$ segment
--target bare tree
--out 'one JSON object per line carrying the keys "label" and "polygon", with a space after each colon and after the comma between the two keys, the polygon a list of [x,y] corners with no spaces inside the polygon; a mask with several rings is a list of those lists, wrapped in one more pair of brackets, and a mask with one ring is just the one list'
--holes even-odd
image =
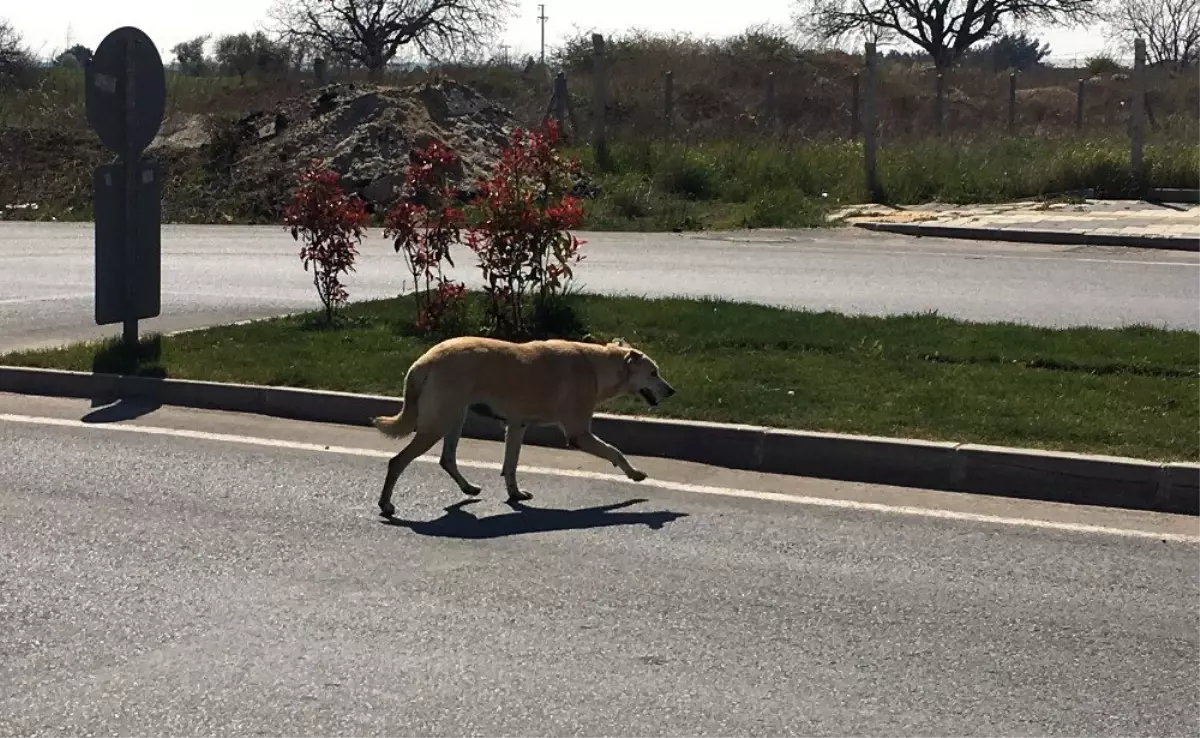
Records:
{"label": "bare tree", "polygon": [[428,58],[439,61],[475,51],[487,45],[491,37],[502,29],[506,16],[515,6],[515,0],[277,0],[269,15],[285,38],[327,50],[331,56],[352,61],[367,68],[375,78],[403,47],[412,46]]}
{"label": "bare tree", "polygon": [[1179,68],[1196,64],[1200,59],[1200,0],[1114,0],[1106,9],[1104,17],[1122,39],[1124,48],[1131,49],[1134,37],[1140,37],[1146,42],[1147,61],[1152,64],[1170,65]]}
{"label": "bare tree", "polygon": [[914,45],[928,54],[939,69],[948,68],[976,43],[997,36],[1009,26],[1036,22],[1069,25],[1099,17],[1100,6],[1098,0],[800,0],[794,18],[801,30],[826,41],[837,41],[852,38],[883,43],[898,40]]}
{"label": "bare tree", "polygon": [[19,81],[29,74],[34,62],[32,54],[24,44],[21,34],[6,20],[0,18],[0,83],[7,81]]}

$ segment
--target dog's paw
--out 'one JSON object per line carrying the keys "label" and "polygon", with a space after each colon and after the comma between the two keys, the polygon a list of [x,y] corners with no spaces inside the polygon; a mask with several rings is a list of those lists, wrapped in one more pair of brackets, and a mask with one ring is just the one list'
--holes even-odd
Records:
{"label": "dog's paw", "polygon": [[515,490],[509,490],[508,497],[508,502],[518,502],[531,500],[533,496],[531,493],[519,489]]}
{"label": "dog's paw", "polygon": [[390,502],[385,503],[381,502],[379,505],[381,515],[388,518],[394,517],[395,511],[394,505]]}
{"label": "dog's paw", "polygon": [[640,482],[645,480],[648,476],[645,472],[637,469],[633,469],[627,473],[628,478],[636,482]]}

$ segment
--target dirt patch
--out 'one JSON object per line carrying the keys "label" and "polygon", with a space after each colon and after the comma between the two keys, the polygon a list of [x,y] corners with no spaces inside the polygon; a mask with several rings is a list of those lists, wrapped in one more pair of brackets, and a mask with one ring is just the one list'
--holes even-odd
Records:
{"label": "dirt patch", "polygon": [[404,171],[412,151],[436,139],[452,148],[460,156],[460,165],[451,175],[454,183],[466,196],[477,177],[489,174],[515,125],[512,114],[463,84],[442,80],[403,87],[353,84],[333,84],[287,100],[274,108],[235,118],[191,116],[166,128],[152,146],[157,157],[187,160],[208,172],[210,183],[223,191],[210,193],[223,201],[219,207],[227,217],[276,220],[299,170],[316,160],[343,175],[343,187],[365,199],[371,212],[383,209],[401,195]]}

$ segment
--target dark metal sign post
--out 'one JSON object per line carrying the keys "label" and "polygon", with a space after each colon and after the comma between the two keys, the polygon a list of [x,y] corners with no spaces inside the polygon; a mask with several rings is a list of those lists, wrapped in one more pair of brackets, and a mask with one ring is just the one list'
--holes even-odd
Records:
{"label": "dark metal sign post", "polygon": [[139,319],[155,318],[161,311],[161,211],[162,171],[156,163],[142,160],[141,154],[159,132],[165,110],[165,71],[157,48],[147,34],[134,27],[121,27],[106,35],[85,70],[85,101],[88,122],[106,148],[120,156],[117,163],[97,167],[93,176],[95,237],[95,322],[99,325],[123,323],[123,343],[128,347],[137,347]]}

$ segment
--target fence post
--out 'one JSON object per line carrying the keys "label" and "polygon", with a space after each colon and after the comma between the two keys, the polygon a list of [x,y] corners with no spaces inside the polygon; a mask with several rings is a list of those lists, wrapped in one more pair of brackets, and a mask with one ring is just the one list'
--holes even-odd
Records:
{"label": "fence post", "polygon": [[603,166],[607,166],[608,160],[608,152],[606,134],[606,79],[605,56],[605,42],[602,34],[592,34],[594,66],[593,119],[593,145],[597,162]]}
{"label": "fence post", "polygon": [[1010,71],[1008,91],[1008,131],[1010,135],[1016,133],[1016,103],[1017,81],[1017,75],[1016,71]]}
{"label": "fence post", "polygon": [[935,132],[938,137],[942,136],[944,128],[944,105],[945,79],[943,73],[939,72],[936,76],[935,101]]}
{"label": "fence post", "polygon": [[1077,85],[1077,96],[1075,118],[1075,127],[1077,131],[1081,131],[1083,127],[1084,116],[1085,84],[1085,79],[1079,78]]}
{"label": "fence post", "polygon": [[670,133],[673,128],[673,100],[674,96],[673,73],[669,69],[664,75],[664,104],[663,113],[667,132]]}
{"label": "fence post", "polygon": [[565,137],[567,128],[568,102],[568,93],[567,82],[565,71],[559,71],[554,80],[554,92],[553,92],[555,111],[555,115],[560,133]]}
{"label": "fence post", "polygon": [[852,77],[851,123],[850,138],[854,139],[858,137],[860,133],[860,76],[858,72],[855,72]]}
{"label": "fence post", "polygon": [[1142,186],[1143,168],[1143,146],[1146,81],[1145,74],[1145,41],[1141,38],[1135,39],[1134,88],[1131,113],[1132,117],[1131,136],[1131,166],[1135,181],[1140,190]]}
{"label": "fence post", "polygon": [[774,72],[769,72],[767,76],[765,107],[765,116],[768,123],[773,123],[775,118],[775,77]]}
{"label": "fence post", "polygon": [[876,161],[877,132],[876,125],[876,92],[875,88],[876,70],[876,49],[874,43],[866,43],[865,49],[866,82],[863,105],[864,119],[864,157],[866,184],[867,189],[872,202],[877,201],[878,187]]}

